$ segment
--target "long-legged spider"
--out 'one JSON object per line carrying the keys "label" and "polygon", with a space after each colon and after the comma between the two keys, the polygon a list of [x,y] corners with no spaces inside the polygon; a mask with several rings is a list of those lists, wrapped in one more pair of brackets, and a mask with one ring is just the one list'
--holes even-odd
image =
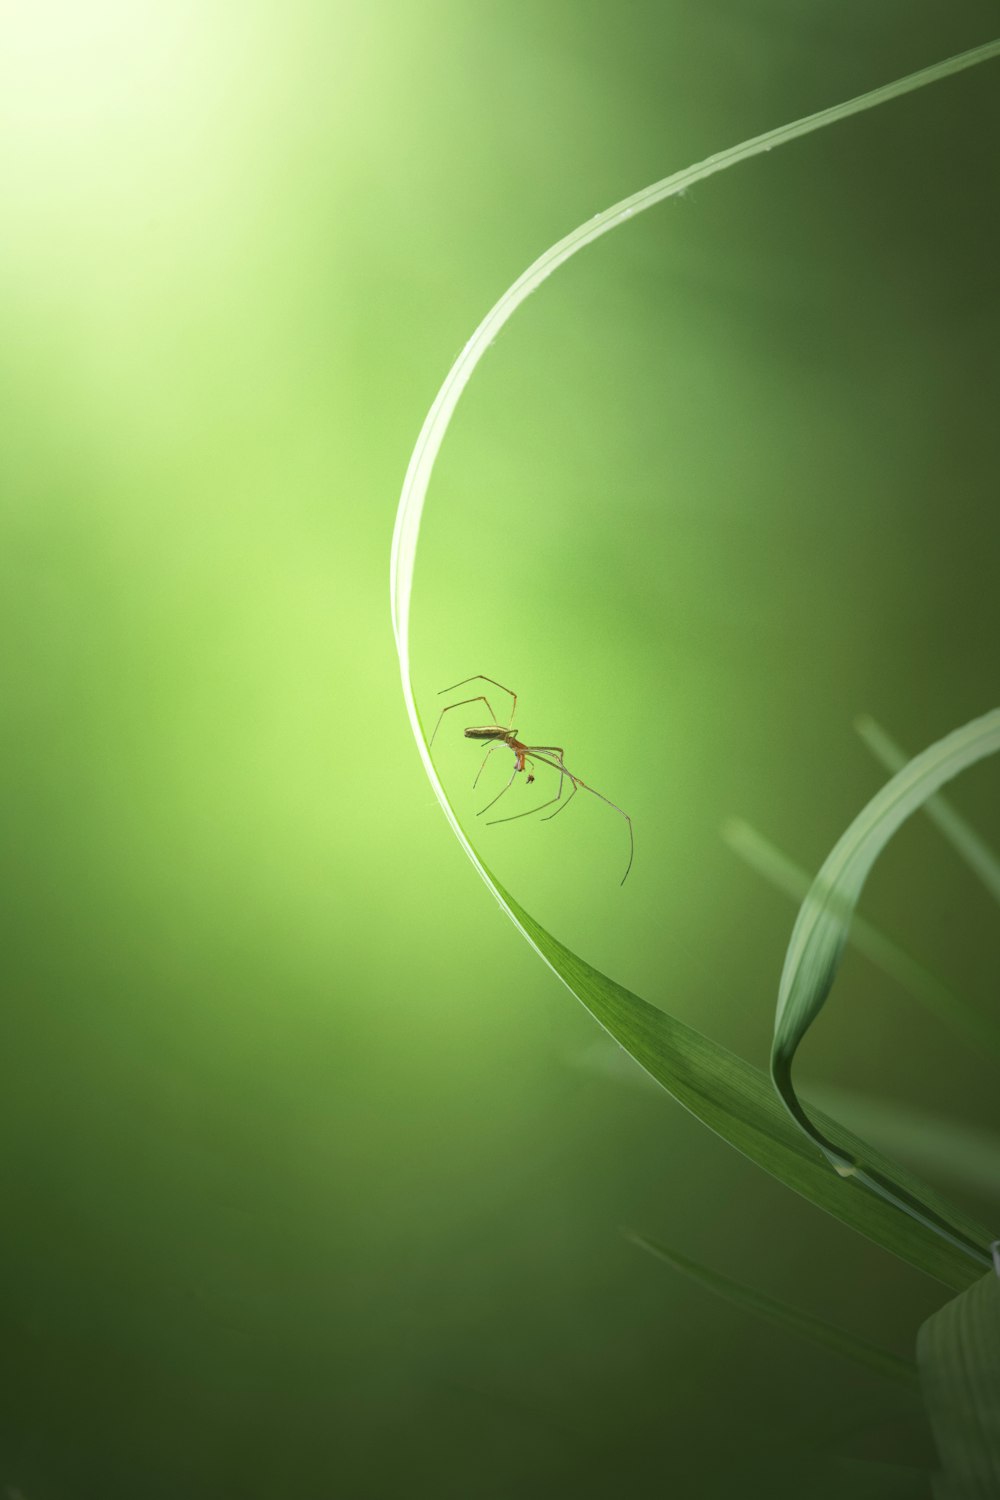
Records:
{"label": "long-legged spider", "polygon": [[[526,744],[518,739],[516,730],[512,726],[517,704],[516,692],[481,674],[476,674],[443,690],[439,696],[474,682],[488,683],[509,694],[513,700],[507,725],[501,725],[488,699],[482,694],[448,705],[442,710],[429,742],[432,746],[446,713],[475,702],[483,702],[495,721],[491,724],[464,728],[464,736],[469,739],[492,742],[473,782],[476,786],[492,753],[503,744],[513,751],[516,760],[508,783],[476,815],[481,815],[493,807],[510,788],[518,774],[525,772],[527,761],[538,761],[555,769],[559,774],[558,788],[555,795],[537,806],[506,817],[487,820],[490,825],[536,814],[556,803],[561,804],[540,821],[548,821],[569,806],[577,791],[582,787],[622,816],[628,828],[629,846],[628,862],[621,883],[628,877],[634,855],[634,836],[631,818],[626,812],[569,770],[564,763],[564,751],[562,747]],[[561,800],[566,779],[571,783],[571,790],[566,800]],[[534,774],[528,771],[527,784],[534,781]]]}

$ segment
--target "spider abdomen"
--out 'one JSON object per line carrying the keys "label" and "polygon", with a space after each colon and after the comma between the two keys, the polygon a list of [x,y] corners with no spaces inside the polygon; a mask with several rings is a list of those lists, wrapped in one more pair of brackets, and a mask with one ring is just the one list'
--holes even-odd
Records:
{"label": "spider abdomen", "polygon": [[508,742],[516,736],[517,731],[496,725],[491,726],[471,727],[465,729],[464,734],[467,738],[482,740],[489,740],[494,739]]}

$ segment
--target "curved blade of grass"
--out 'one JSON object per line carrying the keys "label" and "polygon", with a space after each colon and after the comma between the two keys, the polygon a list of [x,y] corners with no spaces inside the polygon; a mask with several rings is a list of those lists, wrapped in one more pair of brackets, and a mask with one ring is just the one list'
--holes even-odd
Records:
{"label": "curved blade of grass", "polygon": [[[991,1017],[982,1014],[948,988],[941,980],[898,944],[861,917],[854,914],[847,931],[847,940],[935,1016],[961,1033],[978,1048],[986,1048],[1000,1057],[1000,1025]],[[807,898],[813,877],[742,820],[732,819],[723,827],[723,836],[728,844],[749,866],[798,903]]]}
{"label": "curved blade of grass", "polygon": [[927,1320],[918,1332],[917,1351],[921,1387],[944,1472],[934,1491],[941,1500],[995,1500],[1000,1494],[1000,1276],[991,1272]]}
{"label": "curved blade of grass", "polygon": [[797,1334],[815,1345],[838,1354],[912,1390],[919,1388],[915,1365],[810,1314],[728,1278],[660,1243],[635,1233],[628,1236],[639,1246],[733,1305]]}
{"label": "curved blade of grass", "polygon": [[725,170],[806,135],[925,87],[1000,56],[999,38],[869,92],[744,141],[638,191],[585,222],[542,254],[515,282],[486,315],[451,368],[423,424],[408,465],[396,517],[390,563],[391,609],[405,701],[424,766],[441,804],[473,864],[479,865],[455,818],[432,765],[413,695],[409,659],[409,616],[415,553],[424,501],[435,461],[455,408],[478,363],[517,309],[554,271],[582,249],[649,208]]}
{"label": "curved blade of grass", "polygon": [[[751,139],[670,176],[626,198],[568,234],[529,267],[484,318],[450,370],[424,422],[404,478],[393,536],[390,570],[391,610],[405,704],[425,771],[457,839],[495,898],[540,954],[547,945],[552,967],[605,1025],[662,1082],[673,1078],[672,1091],[723,1134],[785,1181],[883,1245],[951,1285],[965,1286],[970,1273],[963,1248],[937,1239],[830,1172],[777,1104],[764,1075],[602,977],[536,927],[499,887],[481,863],[461,827],[433,765],[414,696],[410,663],[410,610],[417,543],[424,503],[436,458],[458,402],[480,360],[517,308],[561,265],[586,246],[653,205],[750,158],[999,56],[999,39],[865,94]],[[983,1236],[975,1225],[969,1231],[973,1241]],[[686,1038],[687,1044],[674,1053],[675,1040]],[[712,1100],[717,1082],[721,1088],[720,1100]]]}
{"label": "curved blade of grass", "polygon": [[499,899],[536,951],[616,1041],[683,1106],[734,1147],[808,1200],[913,1265],[951,1286],[967,1287],[988,1260],[989,1232],[917,1179],[896,1169],[831,1119],[817,1116],[844,1153],[863,1153],[874,1168],[891,1173],[953,1229],[950,1240],[899,1213],[895,1205],[872,1193],[857,1180],[833,1173],[823,1155],[791,1119],[773,1089],[767,1074],[675,1017],[660,1010],[607,977],[564,946],[531,917],[491,875],[486,874]]}
{"label": "curved blade of grass", "polygon": [[[866,1154],[845,1153],[807,1114],[793,1086],[790,1068],[799,1045],[830,992],[844,946],[849,919],[874,860],[904,821],[947,781],[972,764],[1000,749],[1000,710],[994,710],[946,736],[906,764],[865,807],[831,851],[800,910],[789,943],[780,985],[771,1062],[772,1078],[785,1105],[804,1133],[819,1145],[839,1173],[855,1177],[909,1215],[944,1236],[955,1240],[955,1225],[942,1220],[923,1195],[916,1195],[895,1176],[875,1167]],[[955,1241],[980,1261],[982,1247],[959,1237]]]}
{"label": "curved blade of grass", "polygon": [[[949,802],[942,796],[934,796],[925,803],[924,810],[997,901],[1000,901],[1000,858],[962,816],[954,810]],[[909,757],[870,716],[860,716],[856,722],[856,729],[867,746],[881,763],[891,772],[896,772],[906,764]]]}

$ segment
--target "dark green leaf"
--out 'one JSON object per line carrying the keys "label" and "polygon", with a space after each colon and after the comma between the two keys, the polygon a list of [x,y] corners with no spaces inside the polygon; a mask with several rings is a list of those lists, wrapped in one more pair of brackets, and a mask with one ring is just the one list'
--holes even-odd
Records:
{"label": "dark green leaf", "polygon": [[938,1500],[996,1500],[1000,1493],[1000,1277],[992,1271],[926,1321],[919,1331],[917,1350],[921,1386],[944,1471],[934,1488]]}

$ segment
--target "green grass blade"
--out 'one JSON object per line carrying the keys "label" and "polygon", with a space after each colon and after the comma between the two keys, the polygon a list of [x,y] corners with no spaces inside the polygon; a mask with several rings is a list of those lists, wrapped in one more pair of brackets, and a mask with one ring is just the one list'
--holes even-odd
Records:
{"label": "green grass blade", "polygon": [[[775,1093],[767,1074],[680,1020],[655,1007],[602,974],[548,933],[486,872],[486,876],[499,901],[537,952],[615,1040],[681,1104],[735,1148],[807,1199],[909,1263],[951,1286],[965,1288],[988,1262],[991,1233],[909,1174],[896,1171],[896,1179],[952,1229],[950,1241],[905,1215],[854,1177],[843,1177],[830,1170],[827,1160],[792,1120]],[[819,1114],[818,1119],[844,1154],[862,1154],[875,1171],[892,1172],[890,1164],[835,1122]]]}
{"label": "green grass blade", "polygon": [[[1000,858],[961,815],[955,811],[945,797],[935,796],[927,801],[924,810],[997,901],[1000,901]],[[908,760],[907,755],[870,716],[862,716],[856,722],[856,727],[862,739],[880,762],[891,772],[897,772]]]}
{"label": "green grass blade", "polygon": [[590,969],[536,925],[502,892],[476,855],[453,810],[432,761],[414,695],[410,659],[410,611],[420,522],[434,465],[459,400],[481,359],[518,308],[551,274],[589,244],[662,201],[747,160],[999,56],[999,39],[865,94],[753,138],[657,182],[594,216],[542,254],[514,283],[480,323],[449,372],[426,417],[409,462],[397,510],[390,564],[391,611],[404,700],[424,769],[452,829],[478,873],[527,939],[611,1032],[661,1082],[720,1133],[791,1186],[900,1256],[954,1287],[968,1284],[970,1256],[979,1257],[983,1235],[976,1225],[968,1228],[968,1244],[946,1243],[896,1213],[853,1181],[838,1178],[780,1108],[763,1074]]}
{"label": "green grass blade", "polygon": [[924,1398],[944,1472],[934,1489],[940,1500],[996,1500],[1000,1493],[1000,1276],[991,1272],[927,1320],[919,1331],[917,1347],[918,1363]]}
{"label": "green grass blade", "polygon": [[[847,940],[930,1012],[961,1034],[979,1049],[985,1048],[1000,1056],[1000,1023],[981,1013],[951,990],[935,975],[897,943],[859,916],[855,914],[847,931]],[[723,827],[723,836],[731,848],[754,870],[798,903],[806,899],[812,884],[813,877],[742,820],[732,819]]]}
{"label": "green grass blade", "polygon": [[660,1243],[634,1233],[629,1236],[639,1246],[738,1308],[759,1316],[790,1331],[823,1348],[853,1361],[896,1383],[915,1390],[919,1386],[915,1365],[810,1314],[719,1274]]}
{"label": "green grass blade", "polygon": [[[962,770],[1000,749],[1000,710],[994,710],[946,736],[906,764],[866,806],[831,851],[800,910],[787,951],[780,985],[771,1062],[772,1077],[785,1105],[804,1133],[822,1148],[839,1173],[858,1177],[873,1191],[945,1238],[954,1238],[954,1226],[941,1219],[924,1198],[903,1187],[898,1176],[875,1168],[869,1159],[846,1153],[807,1114],[793,1086],[791,1071],[797,1048],[826,1000],[835,978],[852,912],[874,860],[903,822],[945,783]],[[961,1237],[956,1241],[977,1258],[982,1248]]]}
{"label": "green grass blade", "polygon": [[478,861],[460,828],[433,767],[413,694],[409,655],[409,625],[415,555],[424,503],[435,462],[457,404],[481,359],[518,308],[558,269],[582,249],[655,205],[745,161],[1000,56],[1000,38],[871,91],[752,138],[656,182],[593,216],[539,256],[520,276],[481,321],[450,370],[423,423],[404,478],[393,535],[390,564],[390,603],[404,698],[414,735],[429,779],[455,833],[478,869]]}

